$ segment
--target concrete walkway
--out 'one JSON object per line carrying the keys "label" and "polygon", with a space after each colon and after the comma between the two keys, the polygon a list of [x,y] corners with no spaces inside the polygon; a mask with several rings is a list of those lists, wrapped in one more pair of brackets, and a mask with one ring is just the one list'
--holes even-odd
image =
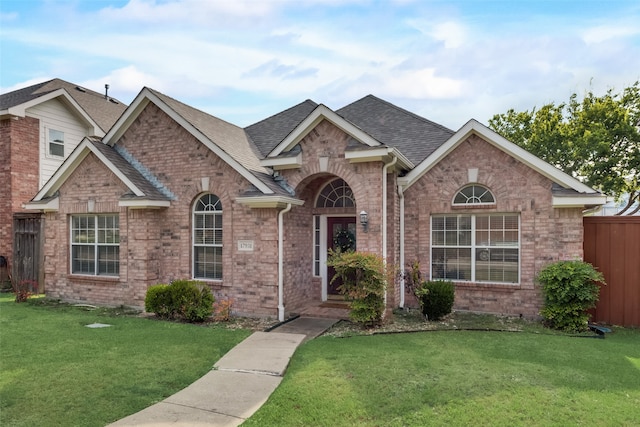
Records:
{"label": "concrete walkway", "polygon": [[299,345],[305,340],[312,339],[321,334],[337,321],[331,319],[299,318],[277,328],[270,332],[256,332],[228,352],[214,365],[214,369],[186,388],[164,400],[137,413],[109,425],[109,427],[156,426],[230,427],[239,425],[261,407],[280,383],[292,356]]}

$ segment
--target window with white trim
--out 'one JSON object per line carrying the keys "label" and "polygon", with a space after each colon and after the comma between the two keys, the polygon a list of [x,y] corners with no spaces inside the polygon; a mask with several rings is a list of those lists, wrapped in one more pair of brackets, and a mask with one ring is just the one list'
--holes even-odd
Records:
{"label": "window with white trim", "polygon": [[71,274],[118,276],[119,272],[119,215],[75,215],[71,217]]}
{"label": "window with white trim", "polygon": [[197,279],[214,280],[222,280],[222,240],[223,236],[222,221],[222,205],[220,199],[216,196],[212,194],[205,194],[198,199],[194,205],[193,212],[193,277]]}
{"label": "window with white trim", "polygon": [[316,215],[312,218],[314,218],[314,250],[313,273],[314,276],[320,276],[320,247],[321,249],[320,242],[321,235],[320,224],[320,216]]}
{"label": "window with white trim", "polygon": [[520,241],[519,214],[462,214],[460,215],[434,215],[431,219],[431,275],[433,279],[448,279],[456,281],[502,283],[515,284],[519,282]]}
{"label": "window with white trim", "polygon": [[475,185],[470,185],[463,188],[456,194],[453,201],[453,205],[478,205],[495,204],[495,198],[489,189],[483,186],[474,184]]}
{"label": "window with white trim", "polygon": [[355,207],[355,199],[352,191],[348,184],[342,179],[338,178],[328,183],[321,191],[316,201],[316,208],[322,208]]}
{"label": "window with white trim", "polygon": [[52,129],[48,129],[48,151],[49,155],[59,157],[64,157],[64,132]]}

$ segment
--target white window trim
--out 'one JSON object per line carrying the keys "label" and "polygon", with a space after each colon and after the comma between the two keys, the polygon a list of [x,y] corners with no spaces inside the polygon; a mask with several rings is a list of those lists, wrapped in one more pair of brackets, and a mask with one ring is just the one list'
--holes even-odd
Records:
{"label": "white window trim", "polygon": [[[512,286],[519,286],[521,282],[522,245],[521,234],[521,217],[520,213],[502,213],[496,212],[494,213],[481,213],[457,214],[453,213],[441,214],[432,214],[430,218],[429,243],[430,243],[429,254],[429,263],[430,267],[429,276],[431,280],[450,280],[453,282],[474,284]],[[476,216],[482,216],[516,216],[518,220],[518,243],[517,247],[512,245],[495,246],[491,246],[492,249],[518,249],[518,275],[517,282],[475,281],[476,261],[475,253],[478,248],[476,245]],[[471,280],[460,280],[433,278],[433,217],[440,217],[457,216],[471,216],[471,246],[454,246],[458,248],[471,248]],[[454,247],[445,245],[443,246],[436,246],[436,248],[447,247]]]}
{"label": "white window trim", "polygon": [[[115,213],[106,213],[102,214],[73,214],[69,215],[69,271],[71,275],[76,276],[111,278],[120,278],[120,260],[118,260],[118,274],[99,274],[98,269],[98,248],[102,246],[116,247],[120,248],[120,242],[116,243],[98,243],[98,217],[103,217],[108,216],[119,217],[119,214]],[[95,218],[95,222],[94,229],[96,233],[95,242],[91,244],[73,243],[73,218],[82,216]],[[73,273],[73,250],[74,246],[94,246],[94,274],[84,273]],[[120,230],[119,224],[117,229]]]}
{"label": "white window trim", "polygon": [[[66,144],[64,140],[66,136],[64,131],[60,131],[60,130],[49,127],[45,127],[45,153],[48,158],[57,159],[64,159],[66,150]],[[50,135],[51,131],[61,132],[63,136],[63,142],[61,143],[56,142],[52,141]],[[63,152],[62,156],[51,153],[51,145],[52,143],[57,145],[62,146]]]}
{"label": "white window trim", "polygon": [[[466,185],[459,189],[454,195],[451,202],[452,206],[461,207],[467,207],[488,206],[494,206],[496,203],[496,198],[492,191],[487,187],[483,185],[479,184],[473,184],[469,185]],[[467,203],[456,203],[455,200],[459,193],[465,189],[471,187],[481,187],[488,191],[491,195],[494,200],[493,202],[489,202]]]}
{"label": "white window trim", "polygon": [[[219,199],[222,207],[222,202],[218,195],[211,193],[204,193],[196,197],[191,210],[191,275],[191,279],[208,282],[222,282],[224,278],[224,267],[223,269],[221,278],[212,278],[198,277],[196,276],[195,259],[195,255],[196,247],[221,247],[221,258],[223,255],[224,247],[223,243],[207,245],[208,244],[195,244],[195,231],[196,229],[195,214],[207,214],[217,215],[215,214],[223,215],[223,209],[212,211],[195,211],[197,205],[201,198],[207,195],[213,195]],[[224,218],[223,216],[222,240],[224,241]]]}

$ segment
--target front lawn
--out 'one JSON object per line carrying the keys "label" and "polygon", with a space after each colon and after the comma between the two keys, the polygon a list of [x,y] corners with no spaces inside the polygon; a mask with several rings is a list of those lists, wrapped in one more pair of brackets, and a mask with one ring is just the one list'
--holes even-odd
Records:
{"label": "front lawn", "polygon": [[323,336],[298,348],[282,383],[268,401],[243,427],[262,426],[566,426],[578,425],[601,426],[636,426],[640,421],[640,330],[617,329],[604,340],[533,332],[437,331],[342,338]]}
{"label": "front lawn", "polygon": [[[65,305],[47,304],[38,299],[20,304],[13,303],[13,294],[0,296],[0,426],[102,426],[136,412],[173,394],[205,374],[221,356],[249,335],[251,331],[199,326],[146,319],[128,315],[118,310],[93,310]],[[110,327],[91,329],[85,326],[94,323],[110,324]]]}

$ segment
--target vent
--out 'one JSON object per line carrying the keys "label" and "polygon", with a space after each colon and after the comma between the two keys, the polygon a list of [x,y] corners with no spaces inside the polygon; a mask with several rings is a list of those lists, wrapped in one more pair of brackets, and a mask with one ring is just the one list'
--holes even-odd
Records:
{"label": "vent", "polygon": [[88,91],[84,88],[79,86],[76,86],[75,89],[81,92],[85,93]]}

